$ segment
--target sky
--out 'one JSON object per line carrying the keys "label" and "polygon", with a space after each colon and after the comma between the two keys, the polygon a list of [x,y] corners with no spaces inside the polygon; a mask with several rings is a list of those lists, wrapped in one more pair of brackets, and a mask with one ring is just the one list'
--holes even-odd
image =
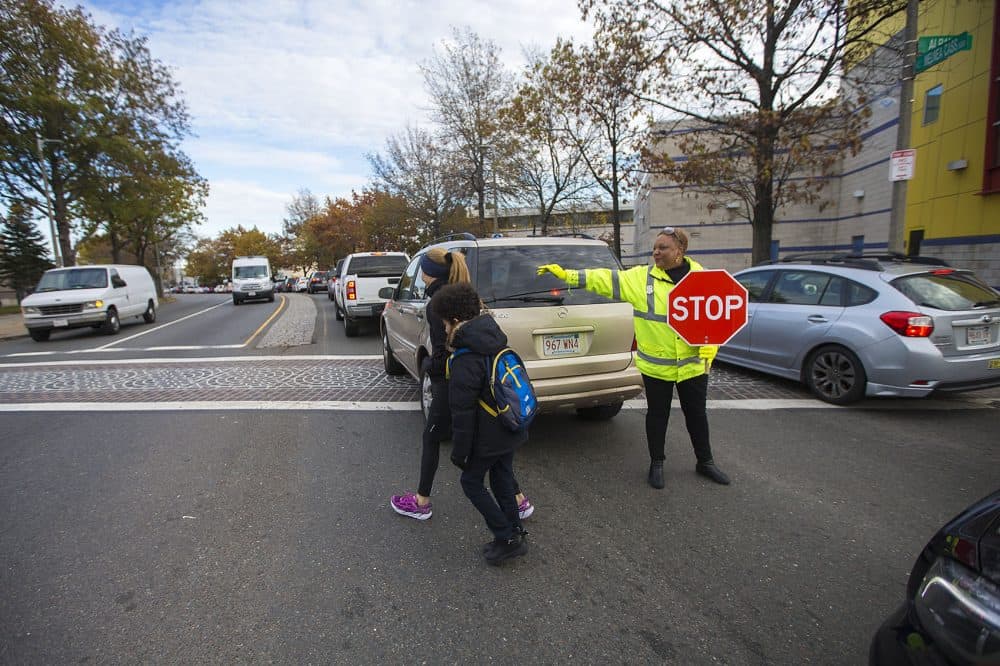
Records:
{"label": "sky", "polygon": [[371,169],[364,155],[383,151],[387,137],[402,132],[408,123],[428,127],[428,101],[419,64],[427,62],[455,28],[468,28],[501,47],[503,60],[514,73],[523,70],[525,48],[549,49],[558,37],[587,41],[592,29],[583,22],[575,0],[330,0],[78,0],[98,25],[146,36],[151,54],[171,69],[189,109],[194,134],[181,147],[211,186],[203,224],[195,228],[197,235],[210,237],[239,224],[278,234],[289,203],[304,188],[321,198],[345,196],[371,182]]}

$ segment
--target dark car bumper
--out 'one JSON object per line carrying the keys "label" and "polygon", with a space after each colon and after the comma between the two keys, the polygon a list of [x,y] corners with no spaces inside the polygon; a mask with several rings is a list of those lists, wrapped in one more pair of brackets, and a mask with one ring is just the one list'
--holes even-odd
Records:
{"label": "dark car bumper", "polygon": [[869,648],[869,666],[953,666],[953,662],[949,661],[939,650],[932,640],[920,626],[915,613],[911,612],[910,603],[904,603],[891,614],[877,631]]}

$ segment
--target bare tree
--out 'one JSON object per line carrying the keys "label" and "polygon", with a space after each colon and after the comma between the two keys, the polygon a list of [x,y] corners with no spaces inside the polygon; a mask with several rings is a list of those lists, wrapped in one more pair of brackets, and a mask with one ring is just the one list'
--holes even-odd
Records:
{"label": "bare tree", "polygon": [[447,152],[440,147],[429,132],[414,126],[408,126],[402,134],[387,138],[384,154],[368,154],[367,158],[372,168],[377,187],[404,199],[410,208],[412,216],[418,221],[418,234],[426,240],[441,236],[443,221],[453,216],[463,202],[460,183]]}
{"label": "bare tree", "polygon": [[843,155],[857,151],[867,114],[865,95],[838,95],[844,72],[885,28],[886,20],[903,6],[906,0],[725,0],[661,2],[654,0],[579,0],[584,15],[596,19],[599,41],[627,46],[626,52],[643,74],[632,91],[639,98],[651,102],[681,124],[685,133],[674,135],[684,161],[650,160],[651,168],[664,172],[681,185],[716,194],[731,194],[743,200],[753,228],[753,262],[769,257],[775,211],[786,203],[816,201],[825,177]]}
{"label": "bare tree", "polygon": [[491,41],[482,39],[470,30],[454,29],[452,41],[443,43],[430,60],[421,66],[426,86],[432,101],[432,117],[439,126],[443,144],[450,150],[456,170],[466,192],[476,197],[480,226],[485,227],[485,204],[489,183],[485,177],[487,160],[492,160],[493,168],[510,149],[498,143],[502,137],[498,132],[500,108],[510,99],[513,89],[513,76],[501,65],[499,48]]}

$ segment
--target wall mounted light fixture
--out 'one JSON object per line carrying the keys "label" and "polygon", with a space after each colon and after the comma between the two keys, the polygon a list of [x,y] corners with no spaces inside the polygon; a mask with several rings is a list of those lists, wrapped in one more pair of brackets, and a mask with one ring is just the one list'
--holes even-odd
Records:
{"label": "wall mounted light fixture", "polygon": [[864,197],[865,195],[865,190],[863,189],[857,189],[859,190],[854,190],[852,194],[853,197],[859,199]]}
{"label": "wall mounted light fixture", "polygon": [[956,171],[965,169],[968,165],[968,161],[965,159],[959,159],[948,162],[946,168],[951,171]]}

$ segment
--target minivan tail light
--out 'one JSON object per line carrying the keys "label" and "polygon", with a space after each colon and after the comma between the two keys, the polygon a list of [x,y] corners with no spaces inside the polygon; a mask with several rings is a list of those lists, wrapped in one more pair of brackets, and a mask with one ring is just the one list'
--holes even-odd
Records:
{"label": "minivan tail light", "polygon": [[346,287],[346,294],[348,300],[356,300],[356,282],[352,280],[347,282]]}
{"label": "minivan tail light", "polygon": [[890,311],[881,315],[880,319],[898,334],[905,337],[929,337],[934,330],[933,319],[929,316],[918,313],[903,311]]}

